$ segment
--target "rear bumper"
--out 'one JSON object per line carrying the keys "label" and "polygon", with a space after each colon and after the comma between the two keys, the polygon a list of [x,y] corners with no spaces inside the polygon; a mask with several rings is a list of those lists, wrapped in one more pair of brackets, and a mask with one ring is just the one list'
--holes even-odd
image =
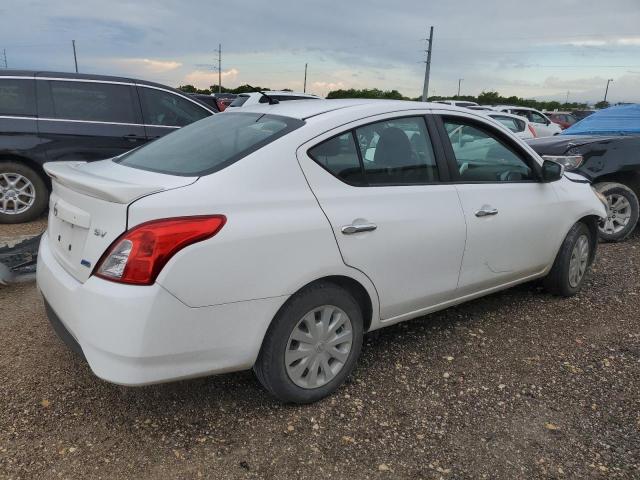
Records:
{"label": "rear bumper", "polygon": [[62,268],[50,251],[46,233],[40,245],[37,273],[38,286],[44,298],[49,318],[59,336],[72,347],[79,348],[97,376],[110,382],[125,385],[141,385],[251,368],[256,359],[263,339],[270,322],[287,297],[278,297],[195,308],[188,307],[159,285],[143,286],[121,285],[91,276],[85,283],[78,282]]}

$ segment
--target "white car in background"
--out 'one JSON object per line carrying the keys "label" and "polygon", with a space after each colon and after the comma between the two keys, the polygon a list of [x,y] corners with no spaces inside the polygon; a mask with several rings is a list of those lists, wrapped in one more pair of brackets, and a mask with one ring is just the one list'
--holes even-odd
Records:
{"label": "white car in background", "polygon": [[505,126],[519,138],[523,140],[531,139],[537,137],[537,133],[531,123],[524,117],[504,112],[496,112],[492,110],[482,110],[481,113]]}
{"label": "white car in background", "polygon": [[562,128],[557,124],[553,122],[545,115],[541,112],[533,108],[517,106],[496,106],[492,108],[496,111],[505,112],[525,117],[532,125],[535,130],[537,137],[546,137],[556,135],[562,132]]}
{"label": "white car in background", "polygon": [[310,94],[285,91],[266,91],[262,92],[255,92],[238,94],[234,101],[229,105],[228,109],[233,109],[243,107],[243,108],[260,104],[279,103],[279,102],[295,100],[321,100],[322,98],[318,96]]}
{"label": "white car in background", "polygon": [[604,203],[581,176],[563,172],[561,164],[542,160],[529,146],[485,116],[446,105],[404,101],[330,100],[252,106],[204,119],[115,159],[90,163],[58,162],[44,165],[53,185],[47,231],[40,244],[36,278],[54,329],[85,357],[96,376],[123,385],[140,385],[253,368],[262,384],[283,402],[313,402],[335,391],[354,369],[365,333],[542,277],[549,292],[569,297],[579,291],[596,252],[598,220],[605,217]]}

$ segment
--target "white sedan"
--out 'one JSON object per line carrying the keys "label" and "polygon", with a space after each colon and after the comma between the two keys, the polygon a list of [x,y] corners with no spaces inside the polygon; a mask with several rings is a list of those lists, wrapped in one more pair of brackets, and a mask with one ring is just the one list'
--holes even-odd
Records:
{"label": "white sedan", "polygon": [[44,166],[53,183],[48,229],[41,243],[36,277],[51,321],[59,335],[84,356],[97,376],[122,385],[140,385],[252,368],[267,389],[284,402],[313,402],[333,392],[355,368],[364,333],[542,277],[550,293],[573,296],[581,287],[596,252],[598,219],[605,217],[605,206],[584,177],[564,172],[559,164],[543,160],[512,133],[479,113],[446,105],[397,101],[334,100],[257,106],[206,118],[121,157],[93,163],[49,163]]}

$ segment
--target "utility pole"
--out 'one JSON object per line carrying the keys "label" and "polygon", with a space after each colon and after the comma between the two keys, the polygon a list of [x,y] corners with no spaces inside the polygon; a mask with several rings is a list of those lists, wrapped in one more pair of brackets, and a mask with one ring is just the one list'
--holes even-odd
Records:
{"label": "utility pole", "polygon": [[566,96],[565,104],[568,104],[568,100],[570,92],[571,91],[567,91]]}
{"label": "utility pole", "polygon": [[6,52],[6,48],[3,48],[4,67],[6,69],[8,69],[8,66]]}
{"label": "utility pole", "polygon": [[75,68],[75,72],[78,73],[77,55],[76,54],[75,40],[72,40],[72,44],[74,57]]}
{"label": "utility pole", "polygon": [[613,79],[608,79],[607,82],[604,98],[604,102],[608,101],[607,100],[608,91],[610,82],[613,82]]}
{"label": "utility pole", "polygon": [[308,63],[305,63],[304,83],[303,86],[303,93],[306,93],[307,74]]}
{"label": "utility pole", "polygon": [[221,75],[222,71],[221,66],[221,44],[219,44],[218,55],[218,68],[219,78],[218,89],[218,93],[222,93],[221,90],[222,90],[221,79]]}
{"label": "utility pole", "polygon": [[461,96],[460,95],[461,88],[461,84],[464,79],[463,78],[459,78],[458,81],[458,86],[457,97]]}
{"label": "utility pole", "polygon": [[426,51],[427,55],[426,62],[424,82],[423,88],[422,99],[423,103],[427,101],[428,95],[429,82],[430,72],[431,59],[433,44],[433,36],[434,26],[430,26],[430,32],[428,42],[428,48]]}

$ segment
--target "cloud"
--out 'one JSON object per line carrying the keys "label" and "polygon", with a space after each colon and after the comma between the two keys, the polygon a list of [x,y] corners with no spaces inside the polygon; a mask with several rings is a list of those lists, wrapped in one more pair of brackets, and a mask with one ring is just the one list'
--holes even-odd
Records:
{"label": "cloud", "polygon": [[[183,79],[183,83],[193,85],[199,88],[207,88],[218,83],[218,73],[216,72],[200,70],[194,70],[185,75]],[[237,68],[232,68],[221,73],[223,86],[226,83],[234,83],[240,72]]]}
{"label": "cloud", "polygon": [[177,69],[182,66],[182,63],[177,61],[170,61],[156,60],[145,58],[127,58],[114,60],[118,63],[125,67],[131,67],[152,73],[165,73]]}

